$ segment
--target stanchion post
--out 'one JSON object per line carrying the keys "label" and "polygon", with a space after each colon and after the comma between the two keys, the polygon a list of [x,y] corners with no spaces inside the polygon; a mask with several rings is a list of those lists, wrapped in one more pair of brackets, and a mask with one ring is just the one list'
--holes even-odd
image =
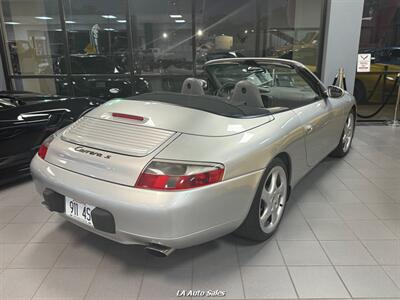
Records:
{"label": "stanchion post", "polygon": [[337,86],[343,89],[344,89],[344,69],[345,68],[341,67],[339,69],[338,75]]}
{"label": "stanchion post", "polygon": [[384,67],[384,71],[382,87],[382,93],[381,98],[383,104],[385,100],[386,90],[386,83],[387,79],[388,67],[386,64]]}
{"label": "stanchion post", "polygon": [[[397,116],[400,100],[400,84],[398,84],[398,90],[396,102],[394,113],[394,116],[392,121],[387,122],[387,125],[394,127],[400,127],[400,123],[398,119],[397,120]],[[400,77],[400,73],[399,74],[398,72],[397,77]]]}

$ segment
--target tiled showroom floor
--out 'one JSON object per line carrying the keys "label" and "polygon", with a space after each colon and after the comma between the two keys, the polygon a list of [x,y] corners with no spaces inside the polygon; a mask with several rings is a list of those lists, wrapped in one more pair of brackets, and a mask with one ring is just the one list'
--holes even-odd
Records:
{"label": "tiled showroom floor", "polygon": [[174,298],[178,289],[226,290],[226,299],[246,298],[250,299],[333,298],[400,298],[400,130],[384,127],[363,126],[357,128],[353,149],[344,160],[327,159],[308,175],[294,191],[279,231],[273,239],[261,244],[253,245],[231,236],[193,248],[175,252],[169,258],[159,259],[145,255],[142,247],[120,245],[88,233],[42,208],[31,181],[13,185],[0,191],[0,290],[0,299],[129,299]]}

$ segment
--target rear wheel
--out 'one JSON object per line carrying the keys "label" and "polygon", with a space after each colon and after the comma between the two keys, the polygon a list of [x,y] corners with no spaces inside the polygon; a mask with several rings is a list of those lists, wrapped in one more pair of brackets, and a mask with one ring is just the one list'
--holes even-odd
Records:
{"label": "rear wheel", "polygon": [[235,234],[245,238],[257,241],[263,241],[269,238],[275,232],[279,225],[283,215],[289,193],[288,174],[286,164],[279,158],[274,158],[267,168],[262,178],[249,212],[245,220],[240,227],[236,230]]}
{"label": "rear wheel", "polygon": [[355,112],[351,111],[348,116],[344,127],[340,141],[338,145],[335,150],[331,153],[331,156],[338,157],[343,157],[349,152],[354,134],[355,122]]}

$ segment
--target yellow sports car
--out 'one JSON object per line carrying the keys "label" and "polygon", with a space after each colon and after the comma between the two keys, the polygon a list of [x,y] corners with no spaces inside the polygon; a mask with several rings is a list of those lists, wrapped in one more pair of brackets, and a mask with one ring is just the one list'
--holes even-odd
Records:
{"label": "yellow sports car", "polygon": [[[382,103],[383,89],[385,89],[385,95],[387,95],[395,88],[393,84],[397,83],[396,79],[397,75],[400,71],[400,47],[393,47],[389,48],[383,48],[363,51],[371,54],[371,65],[370,72],[364,73],[357,73],[354,88],[354,96],[359,104],[374,103]],[[395,98],[396,92],[395,90],[389,102],[393,102]],[[387,73],[385,83],[383,74],[386,68]]]}

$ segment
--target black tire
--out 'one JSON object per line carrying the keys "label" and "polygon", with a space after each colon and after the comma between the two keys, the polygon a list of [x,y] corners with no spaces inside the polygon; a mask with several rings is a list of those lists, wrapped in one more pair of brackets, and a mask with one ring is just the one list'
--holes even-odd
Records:
{"label": "black tire", "polygon": [[[264,241],[271,237],[276,231],[282,219],[286,205],[289,195],[290,188],[289,187],[289,182],[287,166],[282,159],[278,157],[273,159],[266,169],[260,181],[260,183],[247,216],[241,225],[234,233],[234,234],[243,238],[255,241]],[[260,204],[262,200],[261,195],[264,187],[267,183],[267,178],[275,167],[281,167],[284,171],[286,178],[286,191],[284,202],[285,205],[283,206],[281,215],[277,223],[272,232],[267,233],[261,228],[260,221]]]}
{"label": "black tire", "polygon": [[[345,126],[342,133],[339,143],[335,149],[331,152],[330,156],[339,158],[343,157],[347,155],[351,147],[352,140],[353,140],[355,124],[356,120],[356,114],[354,110],[354,108],[349,114],[346,120]],[[344,134],[345,136],[346,130],[346,125],[350,116],[353,116],[352,130],[350,143],[348,147],[345,147]]]}
{"label": "black tire", "polygon": [[356,79],[355,81],[354,92],[354,96],[356,100],[357,104],[367,104],[368,102],[367,96],[368,97],[366,88],[361,80]]}

